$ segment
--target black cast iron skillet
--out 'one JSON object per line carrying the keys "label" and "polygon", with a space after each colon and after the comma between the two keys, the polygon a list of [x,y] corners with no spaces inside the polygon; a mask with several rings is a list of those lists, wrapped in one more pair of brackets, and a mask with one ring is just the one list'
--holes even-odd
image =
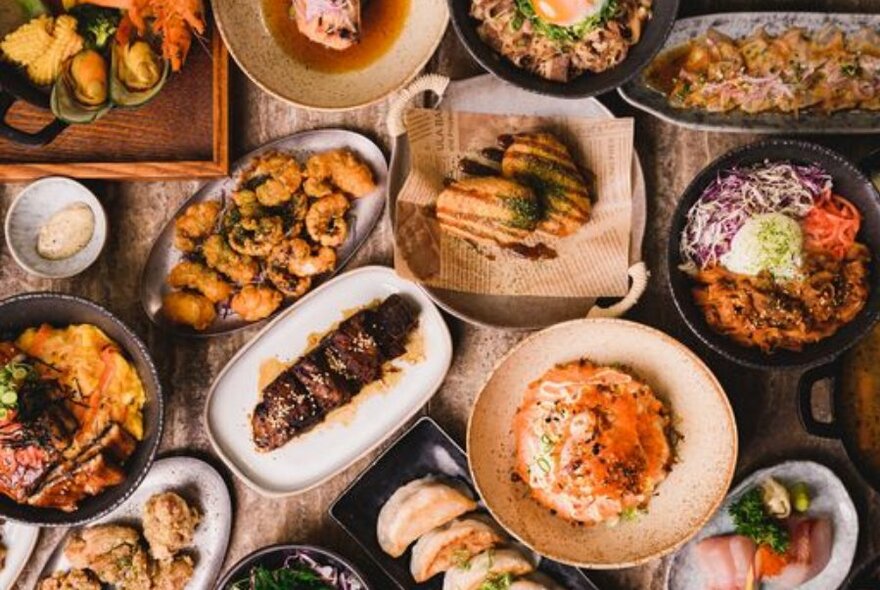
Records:
{"label": "black cast iron skillet", "polygon": [[50,95],[45,91],[35,86],[15,67],[10,64],[0,62],[0,137],[24,145],[38,147],[52,142],[68,125],[57,118],[38,131],[30,132],[14,127],[6,122],[7,113],[17,101],[21,100],[46,111],[50,111]]}
{"label": "black cast iron skillet", "polygon": [[661,48],[672,29],[678,10],[679,0],[653,0],[652,17],[646,22],[639,42],[630,48],[624,61],[607,71],[595,74],[587,72],[568,82],[552,82],[518,67],[498,54],[481,40],[477,32],[478,21],[469,16],[472,0],[448,0],[453,25],[459,38],[472,56],[483,68],[509,83],[533,92],[565,98],[580,98],[592,96],[617,88],[633,78],[651,61]]}
{"label": "black cast iron skillet", "polygon": [[92,324],[104,331],[110,339],[116,342],[136,369],[145,388],[146,398],[144,409],[144,436],[125,464],[126,480],[119,485],[109,488],[101,494],[81,501],[77,510],[70,513],[18,504],[0,494],[0,517],[38,526],[70,526],[86,524],[107,514],[120,505],[140,484],[152,463],[160,441],[163,427],[163,397],[159,378],[147,348],[134,332],[106,309],[86,299],[69,295],[44,292],[17,295],[0,301],[0,335],[4,339],[15,337],[28,327],[37,327],[44,323],[59,327],[75,324]]}
{"label": "black cast iron skillet", "polygon": [[[673,215],[667,252],[668,278],[674,302],[687,325],[701,341],[727,359],[744,366],[762,369],[790,367],[810,367],[830,362],[868,333],[880,317],[880,272],[877,265],[880,260],[880,196],[869,180],[855,165],[838,153],[826,148],[803,141],[780,139],[772,139],[737,148],[723,155],[700,172],[685,190]],[[759,163],[766,160],[818,164],[832,176],[834,191],[852,202],[862,214],[862,225],[857,240],[866,244],[871,252],[870,295],[864,307],[855,318],[832,335],[797,352],[783,350],[768,355],[755,348],[744,347],[711,329],[692,297],[693,282],[680,268],[679,240],[685,225],[687,212],[719,172],[732,167]]]}

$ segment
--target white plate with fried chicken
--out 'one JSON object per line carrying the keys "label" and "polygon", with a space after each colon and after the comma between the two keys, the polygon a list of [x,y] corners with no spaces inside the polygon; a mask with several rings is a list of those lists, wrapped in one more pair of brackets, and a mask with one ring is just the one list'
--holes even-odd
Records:
{"label": "white plate with fried chicken", "polygon": [[87,590],[100,590],[105,587],[156,588],[171,590],[209,587],[218,575],[225,556],[231,529],[232,505],[225,481],[213,467],[199,459],[181,456],[157,460],[135,493],[114,512],[90,525],[69,530],[43,567],[37,588],[41,590],[58,590],[75,587]]}
{"label": "white plate with fried chicken", "polygon": [[141,284],[141,299],[145,312],[155,324],[179,334],[211,336],[230,332],[266,320],[342,269],[373,230],[382,212],[387,181],[387,164],[381,150],[371,140],[352,131],[329,129],[296,134],[269,143],[237,161],[230,177],[208,183],[181,205],[157,237],[144,268]]}

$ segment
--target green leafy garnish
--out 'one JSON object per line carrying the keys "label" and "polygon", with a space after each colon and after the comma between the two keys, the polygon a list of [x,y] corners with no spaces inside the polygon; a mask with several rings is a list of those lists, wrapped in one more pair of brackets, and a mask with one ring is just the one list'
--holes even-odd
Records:
{"label": "green leafy garnish", "polygon": [[561,26],[549,23],[543,20],[537,15],[531,0],[516,0],[516,6],[518,11],[524,18],[529,20],[537,33],[548,38],[561,43],[572,43],[583,39],[586,34],[602,25],[616,15],[618,10],[618,0],[607,0],[598,12],[576,24],[569,26]]}
{"label": "green leafy garnish", "polygon": [[513,580],[512,574],[508,573],[501,574],[494,574],[485,579],[478,588],[478,590],[508,590],[512,584]]}
{"label": "green leafy garnish", "polygon": [[768,515],[764,505],[760,488],[754,488],[746,493],[729,508],[729,512],[734,522],[736,533],[749,537],[759,545],[769,545],[776,553],[784,553],[788,550],[790,539],[788,531]]}
{"label": "green leafy garnish", "polygon": [[257,566],[252,569],[248,579],[238,581],[231,586],[229,590],[334,590],[317,573],[305,567],[288,567],[271,570],[261,566]]}

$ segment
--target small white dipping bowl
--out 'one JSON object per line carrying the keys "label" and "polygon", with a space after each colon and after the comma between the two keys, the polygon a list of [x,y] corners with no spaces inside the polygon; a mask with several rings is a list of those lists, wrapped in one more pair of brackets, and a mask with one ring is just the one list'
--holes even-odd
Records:
{"label": "small white dipping bowl", "polygon": [[[17,264],[30,274],[45,278],[57,279],[71,277],[87,269],[99,256],[105,244],[107,233],[107,222],[105,210],[93,193],[80,183],[68,178],[58,177],[47,177],[31,184],[18,195],[7,212],[4,229],[6,242]],[[37,242],[40,229],[55,213],[76,203],[85,203],[93,212],[95,223],[94,233],[86,247],[69,258],[57,260],[45,259],[37,253]]]}

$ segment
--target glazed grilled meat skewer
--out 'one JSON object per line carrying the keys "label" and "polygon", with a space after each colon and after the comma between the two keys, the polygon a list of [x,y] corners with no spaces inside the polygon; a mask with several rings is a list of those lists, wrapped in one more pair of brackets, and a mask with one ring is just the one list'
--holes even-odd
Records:
{"label": "glazed grilled meat skewer", "polygon": [[263,391],[261,400],[254,409],[252,424],[254,442],[259,451],[270,451],[276,449],[318,424],[333,410],[347,403],[366,386],[382,377],[382,365],[405,353],[407,339],[417,325],[417,313],[398,295],[391,295],[375,309],[362,309],[341,323],[338,328],[323,338],[317,346],[278,376]]}

